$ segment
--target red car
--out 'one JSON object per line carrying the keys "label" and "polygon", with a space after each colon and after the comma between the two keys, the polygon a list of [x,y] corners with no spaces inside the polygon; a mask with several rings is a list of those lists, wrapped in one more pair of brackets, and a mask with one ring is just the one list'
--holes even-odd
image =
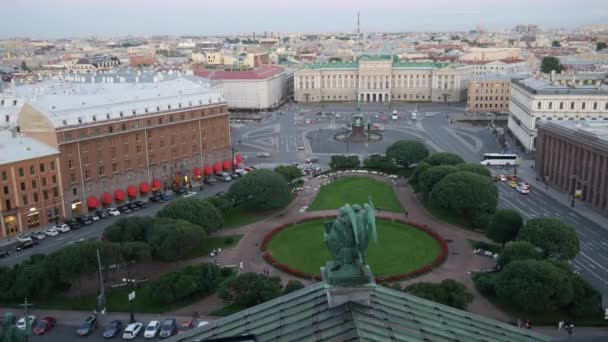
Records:
{"label": "red car", "polygon": [[36,335],[43,335],[50,331],[56,324],[56,319],[52,317],[44,317],[36,322],[34,325],[33,329],[33,333]]}

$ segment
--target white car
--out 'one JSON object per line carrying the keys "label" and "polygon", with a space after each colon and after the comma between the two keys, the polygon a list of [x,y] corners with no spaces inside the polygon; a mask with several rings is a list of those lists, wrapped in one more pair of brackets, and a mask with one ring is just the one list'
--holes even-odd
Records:
{"label": "white car", "polygon": [[158,334],[160,327],[160,322],[158,321],[150,321],[146,327],[144,331],[144,338],[154,338]]}
{"label": "white car", "polygon": [[25,234],[21,234],[17,236],[17,240],[22,243],[25,242],[31,242],[32,240],[32,239],[29,235]]}
{"label": "white car", "polygon": [[[16,324],[16,327],[22,330],[25,330],[26,326],[26,317],[23,317],[19,319]],[[26,316],[30,326],[33,326],[36,320],[36,317],[32,315]]]}
{"label": "white car", "polygon": [[143,324],[138,322],[136,323],[132,323],[127,326],[123,332],[122,338],[126,340],[128,340],[135,339],[141,330],[143,326]]}
{"label": "white car", "polygon": [[270,157],[270,153],[266,152],[261,152],[257,154],[257,157]]}
{"label": "white car", "polygon": [[56,236],[60,234],[59,233],[55,228],[49,228],[44,231],[44,234],[50,237]]}
{"label": "white car", "polygon": [[60,224],[52,227],[51,229],[55,229],[57,231],[61,233],[65,233],[70,231],[72,229],[66,224]]}
{"label": "white car", "polygon": [[305,123],[306,121],[306,124],[310,124],[311,122],[311,120],[310,119],[306,119]]}
{"label": "white car", "polygon": [[197,326],[197,328],[199,328],[207,325],[210,323],[207,321],[200,321]]}
{"label": "white car", "polygon": [[340,114],[338,113],[336,113],[335,116],[335,118],[340,118]]}
{"label": "white car", "polygon": [[107,211],[108,214],[112,216],[118,216],[120,215],[120,211],[119,211],[115,208],[108,208]]}
{"label": "white car", "polygon": [[98,221],[100,220],[99,216],[95,215],[91,215],[93,216],[90,216],[92,220],[92,221],[96,222],[94,221]]}
{"label": "white car", "polygon": [[298,145],[297,148],[297,150],[302,151],[300,150],[305,150],[305,147],[302,145]]}
{"label": "white car", "polygon": [[37,240],[42,240],[46,238],[47,237],[45,233],[44,235],[44,232],[36,232],[31,234],[31,237]]}
{"label": "white car", "polygon": [[197,193],[193,191],[189,191],[185,193],[182,197],[186,198],[189,197],[195,196]]}
{"label": "white car", "polygon": [[529,194],[530,191],[529,188],[521,186],[517,186],[516,189],[519,193],[524,194]]}

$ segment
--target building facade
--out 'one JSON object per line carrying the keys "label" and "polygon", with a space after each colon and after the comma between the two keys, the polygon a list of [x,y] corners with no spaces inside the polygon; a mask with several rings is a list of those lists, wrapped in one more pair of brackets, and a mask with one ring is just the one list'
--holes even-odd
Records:
{"label": "building facade", "polygon": [[30,138],[25,137],[13,130],[0,131],[0,188],[0,238],[13,236],[54,222],[63,215],[63,190],[61,185],[59,151],[47,145]]}
{"label": "building facade", "polygon": [[30,86],[16,87],[17,95],[25,101],[18,113],[18,126],[23,135],[46,144],[59,152],[60,177],[64,195],[62,218],[82,214],[92,209],[119,204],[129,200],[145,198],[152,192],[182,186],[188,186],[202,177],[205,169],[216,171],[232,168],[232,154],[230,142],[229,115],[226,104],[219,91],[211,89],[198,80],[178,77],[172,80],[144,83],[92,83],[46,82]]}
{"label": "building facade", "polygon": [[508,128],[526,150],[534,150],[536,143],[536,126],[539,121],[588,120],[608,120],[608,87],[603,79],[596,76],[589,76],[586,80],[584,75],[565,75],[560,79],[547,80],[537,78],[517,79],[512,81],[509,103],[509,111]]}
{"label": "building facade", "polygon": [[604,214],[608,214],[608,123],[588,121],[583,123],[571,121],[565,122],[544,122],[538,125],[538,130],[536,160],[536,172],[540,178],[566,192],[572,197],[582,200]]}
{"label": "building facade", "polygon": [[506,112],[508,109],[511,84],[511,77],[506,75],[498,75],[487,75],[475,76],[470,80],[468,84],[467,105],[466,110],[469,112]]}
{"label": "building facade", "polygon": [[468,80],[471,76],[473,68],[469,66],[450,65],[446,63],[410,63],[395,61],[392,56],[380,56],[374,57],[362,56],[357,62],[343,63],[312,64],[295,72],[294,77],[294,99],[299,102],[348,101],[373,102],[402,101],[416,101],[457,102],[465,99]]}

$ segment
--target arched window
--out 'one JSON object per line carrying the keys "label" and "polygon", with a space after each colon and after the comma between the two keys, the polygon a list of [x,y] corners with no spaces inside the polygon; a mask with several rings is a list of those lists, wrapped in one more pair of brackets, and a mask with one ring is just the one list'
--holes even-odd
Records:
{"label": "arched window", "polygon": [[564,103],[562,102],[560,102],[559,109],[562,110],[564,109]]}
{"label": "arched window", "polygon": [[570,109],[573,110],[574,108],[574,102],[571,102],[570,105]]}
{"label": "arched window", "polygon": [[7,174],[4,170],[2,173],[2,177],[1,175],[3,181],[6,181],[7,179]]}
{"label": "arched window", "polygon": [[586,103],[584,102],[583,101],[581,106],[582,110],[585,110],[586,108]]}
{"label": "arched window", "polygon": [[551,110],[553,106],[552,107],[553,102],[549,102],[548,107],[549,110]]}
{"label": "arched window", "polygon": [[538,102],[537,105],[537,109],[541,109],[541,102]]}

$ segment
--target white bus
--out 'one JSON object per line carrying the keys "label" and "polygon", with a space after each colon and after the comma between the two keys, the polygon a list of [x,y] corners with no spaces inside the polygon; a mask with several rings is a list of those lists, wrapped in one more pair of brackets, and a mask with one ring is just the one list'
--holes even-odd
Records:
{"label": "white bus", "polygon": [[485,153],[483,157],[481,164],[486,166],[497,165],[519,165],[519,160],[516,154],[489,153]]}

